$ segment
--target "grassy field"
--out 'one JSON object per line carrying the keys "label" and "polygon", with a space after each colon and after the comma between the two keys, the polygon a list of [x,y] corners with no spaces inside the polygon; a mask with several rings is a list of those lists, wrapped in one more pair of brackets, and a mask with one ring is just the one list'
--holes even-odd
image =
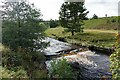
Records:
{"label": "grassy field", "polygon": [[73,43],[73,44],[75,43],[79,45],[88,46],[92,45],[100,47],[110,47],[114,46],[115,42],[115,36],[117,32],[118,31],[112,30],[102,30],[88,29],[84,29],[84,32],[82,33],[75,33],[75,35],[73,36],[71,36],[71,33],[62,32],[64,31],[64,28],[60,27],[56,27],[58,28],[51,28],[47,30],[45,31],[47,32],[45,32],[47,36],[54,38],[61,37],[65,39],[67,39],[65,40],[69,43]]}
{"label": "grassy field", "polygon": [[85,20],[84,23],[85,23],[84,28],[87,29],[99,29],[112,30],[116,30],[118,27],[118,17],[114,16],[115,17],[107,17],[95,19]]}

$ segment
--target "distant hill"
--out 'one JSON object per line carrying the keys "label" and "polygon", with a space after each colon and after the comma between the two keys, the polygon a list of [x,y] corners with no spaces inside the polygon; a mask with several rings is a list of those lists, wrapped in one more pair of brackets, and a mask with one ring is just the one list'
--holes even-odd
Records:
{"label": "distant hill", "polygon": [[117,16],[113,16],[111,17],[105,17],[96,19],[92,19],[86,20],[84,21],[85,25],[83,27],[86,29],[99,29],[112,30],[117,30],[118,26],[118,17]]}

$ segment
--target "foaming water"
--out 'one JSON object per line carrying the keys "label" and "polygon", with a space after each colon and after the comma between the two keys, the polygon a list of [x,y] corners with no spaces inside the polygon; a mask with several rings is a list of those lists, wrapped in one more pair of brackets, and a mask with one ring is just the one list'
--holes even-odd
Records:
{"label": "foaming water", "polygon": [[[45,62],[46,64],[47,69],[49,70],[50,66],[51,66],[50,63],[54,60],[64,59],[63,58],[64,56],[65,60],[66,58],[68,62],[76,62],[78,63],[86,68],[86,70],[84,70],[81,72],[84,77],[91,79],[100,78],[102,76],[110,76],[111,78],[111,73],[109,71],[109,66],[110,62],[109,60],[109,56],[95,52],[89,51],[91,50],[79,51],[81,49],[74,49],[67,53],[62,53],[66,55],[62,55],[62,57],[60,57],[54,58]],[[46,42],[50,42],[50,46],[48,47],[44,50],[46,56],[47,55],[49,56],[54,55],[58,55],[62,54],[57,52],[62,51],[72,49],[72,45],[67,43],[63,42],[50,38],[46,38],[45,42],[46,40]],[[72,53],[74,54],[71,54]]]}

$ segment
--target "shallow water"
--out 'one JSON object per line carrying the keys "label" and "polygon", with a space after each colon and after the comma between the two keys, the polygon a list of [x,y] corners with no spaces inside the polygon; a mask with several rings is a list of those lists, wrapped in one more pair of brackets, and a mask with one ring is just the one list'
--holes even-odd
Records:
{"label": "shallow water", "polygon": [[67,43],[63,42],[50,38],[46,38],[45,40],[46,42],[50,42],[50,46],[45,49],[44,51],[45,55],[58,55],[60,53],[55,53],[63,50],[71,49],[72,47],[72,45]]}
{"label": "shallow water", "polygon": [[[78,52],[76,48],[75,50],[73,50],[70,52],[76,51],[77,54],[71,55],[69,55],[65,56],[66,59],[71,62],[78,62],[80,64],[85,65],[83,66],[87,69],[85,70],[84,70],[81,72],[83,76],[84,76],[86,80],[89,79],[87,80],[92,79],[99,78],[103,76],[110,76],[111,78],[111,73],[109,71],[109,66],[110,62],[109,60],[109,56],[96,52],[93,52],[89,50],[87,51],[82,52]],[[50,42],[50,46],[48,47],[44,50],[45,54],[46,55],[50,56],[51,55],[56,55],[61,54],[57,52],[66,50],[71,49],[73,48],[73,45],[63,42],[50,38],[46,38],[46,42]],[[50,61],[46,61],[47,68],[49,69],[50,65],[50,62],[53,60],[48,60]],[[57,57],[59,58],[55,58],[57,59],[61,59],[61,57]]]}

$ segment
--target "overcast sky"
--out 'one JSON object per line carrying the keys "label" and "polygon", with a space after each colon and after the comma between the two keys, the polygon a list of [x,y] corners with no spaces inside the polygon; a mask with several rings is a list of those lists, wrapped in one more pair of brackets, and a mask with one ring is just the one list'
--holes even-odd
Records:
{"label": "overcast sky", "polygon": [[[118,14],[118,3],[120,0],[85,0],[85,6],[89,12],[90,13],[86,16],[91,17],[92,17],[94,13],[95,14],[98,15],[100,17],[104,17],[106,13],[108,16],[117,16]],[[59,11],[61,6],[64,1],[62,0],[29,0],[29,1],[34,3],[36,6],[36,7],[40,8],[41,12],[43,15],[43,19],[45,20],[54,19],[58,19],[59,15]]]}
{"label": "overcast sky", "polygon": [[[120,0],[85,0],[85,6],[89,12],[89,14],[87,15],[89,18],[93,16],[93,14],[95,14],[99,16],[100,17],[104,17],[106,13],[108,16],[117,16],[118,14],[118,3]],[[64,1],[65,0],[27,0],[31,3],[34,3],[36,7],[40,9],[42,14],[43,14],[43,17],[41,17],[45,20],[54,19],[58,19],[59,15],[59,11],[61,6]]]}

